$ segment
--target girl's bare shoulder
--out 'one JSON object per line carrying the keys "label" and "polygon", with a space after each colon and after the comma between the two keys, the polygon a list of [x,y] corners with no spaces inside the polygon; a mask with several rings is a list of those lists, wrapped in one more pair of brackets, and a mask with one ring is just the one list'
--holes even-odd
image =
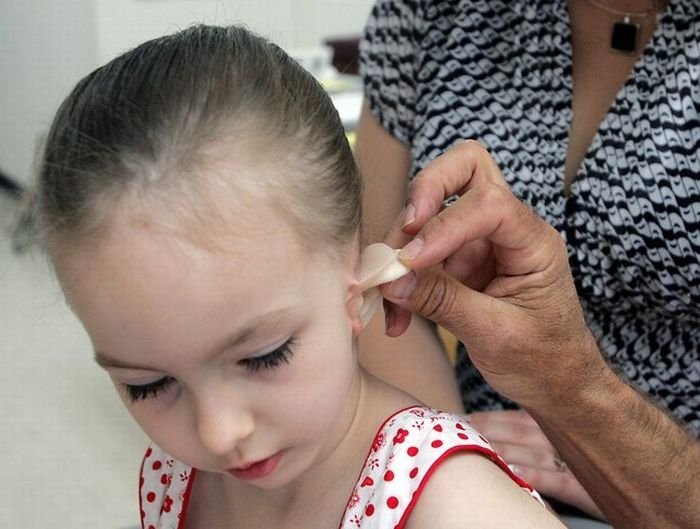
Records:
{"label": "girl's bare shoulder", "polygon": [[515,525],[522,529],[560,529],[564,527],[560,521],[535,499],[514,482],[507,474],[488,458],[473,452],[460,452],[452,455],[439,465],[428,481],[417,503],[406,524],[406,529],[421,529],[438,526],[442,529],[454,529],[470,527],[478,527],[482,529],[511,528]]}

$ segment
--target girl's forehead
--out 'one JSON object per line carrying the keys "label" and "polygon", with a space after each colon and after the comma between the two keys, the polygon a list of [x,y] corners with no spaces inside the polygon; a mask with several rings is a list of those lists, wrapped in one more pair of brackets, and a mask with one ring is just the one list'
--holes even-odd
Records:
{"label": "girl's forehead", "polygon": [[198,296],[209,290],[219,291],[218,285],[229,292],[258,291],[261,285],[281,284],[287,274],[299,276],[306,270],[313,270],[319,266],[318,255],[309,255],[297,241],[289,228],[279,224],[274,230],[244,230],[237,226],[218,237],[209,234],[203,240],[198,230],[188,230],[186,226],[174,227],[153,222],[132,221],[114,224],[102,240],[90,246],[77,246],[56,259],[56,269],[60,280],[69,298],[87,299],[111,285],[116,287],[111,298],[116,299],[126,291],[143,292],[147,291],[158,292],[165,297],[189,284]]}
{"label": "girl's forehead", "polygon": [[104,272],[113,264],[147,275],[146,266],[150,264],[155,268],[178,266],[188,270],[219,267],[222,273],[229,267],[236,267],[241,275],[247,269],[261,268],[260,263],[276,262],[285,265],[292,261],[303,262],[308,255],[294,228],[270,207],[245,207],[233,212],[217,213],[207,216],[205,211],[166,209],[150,204],[133,205],[120,207],[106,219],[101,229],[88,239],[54,244],[51,253],[59,275],[64,279],[71,277],[80,282],[80,274],[89,271]]}

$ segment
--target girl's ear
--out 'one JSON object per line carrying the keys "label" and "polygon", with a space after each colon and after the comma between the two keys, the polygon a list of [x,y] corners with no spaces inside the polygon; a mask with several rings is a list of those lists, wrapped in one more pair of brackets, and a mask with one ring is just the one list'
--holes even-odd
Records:
{"label": "girl's ear", "polygon": [[348,285],[346,295],[346,310],[351,322],[353,336],[358,336],[364,328],[364,325],[361,318],[363,301],[362,289],[360,287],[361,263],[359,234],[356,234],[354,242],[346,263],[346,268],[348,276]]}
{"label": "girl's ear", "polygon": [[366,322],[363,321],[362,316],[364,297],[360,288],[357,278],[353,278],[348,286],[346,300],[346,309],[351,322],[353,336],[357,336],[361,333],[365,326]]}

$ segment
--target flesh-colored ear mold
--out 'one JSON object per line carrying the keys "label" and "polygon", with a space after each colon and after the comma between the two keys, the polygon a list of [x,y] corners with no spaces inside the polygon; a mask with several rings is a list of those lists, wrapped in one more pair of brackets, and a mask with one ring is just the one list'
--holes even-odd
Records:
{"label": "flesh-colored ear mold", "polygon": [[382,284],[396,280],[410,272],[410,268],[406,267],[397,257],[400,250],[394,249],[382,243],[375,243],[365,248],[361,255],[359,281],[358,286],[363,295],[362,307],[360,311],[360,318],[364,327],[368,324],[381,302],[381,293],[377,287]]}

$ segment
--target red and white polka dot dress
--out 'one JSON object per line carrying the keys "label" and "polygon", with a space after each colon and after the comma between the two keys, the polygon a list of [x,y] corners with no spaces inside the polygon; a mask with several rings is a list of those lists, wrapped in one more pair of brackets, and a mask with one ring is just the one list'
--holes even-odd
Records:
{"label": "red and white polka dot dress", "polygon": [[147,450],[141,468],[140,487],[140,506],[141,524],[143,529],[179,529],[183,527],[190,493],[194,482],[194,477],[196,470],[172,458],[152,443]]}
{"label": "red and white polka dot dress", "polygon": [[[494,451],[488,442],[466,420],[455,415],[419,406],[415,406],[398,412],[387,419],[379,429],[370,448],[364,465],[346,507],[338,529],[399,529],[403,527],[429,478],[439,463],[451,454],[460,451],[476,451],[491,459],[527,492],[540,501],[539,495],[525,482],[511,472],[507,465]],[[152,444],[146,454],[142,467],[140,488],[142,529],[183,529],[189,496],[196,471],[170,457]]]}

